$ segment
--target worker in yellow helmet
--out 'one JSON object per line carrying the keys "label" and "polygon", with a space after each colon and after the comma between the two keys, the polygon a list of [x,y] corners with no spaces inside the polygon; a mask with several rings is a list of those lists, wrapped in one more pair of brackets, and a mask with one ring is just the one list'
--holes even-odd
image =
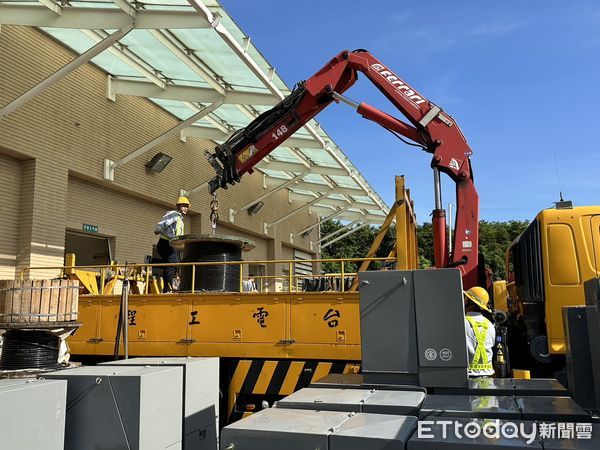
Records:
{"label": "worker in yellow helmet", "polygon": [[488,305],[489,300],[489,296],[487,292],[484,288],[475,286],[464,293],[465,305],[465,326],[466,332],[467,350],[469,362],[468,369],[469,376],[474,377],[487,377],[494,374],[494,369],[492,364],[493,354],[493,349],[495,342],[495,328],[491,320],[493,314]]}
{"label": "worker in yellow helmet", "polygon": [[[190,206],[190,203],[187,197],[179,197],[176,204],[176,210],[168,211],[159,222],[155,226],[155,234],[160,236],[157,245],[157,250],[161,258],[161,263],[175,263],[179,262],[179,257],[177,251],[171,246],[170,242],[174,239],[184,234],[184,227],[183,216],[187,214]],[[176,266],[165,266],[163,269],[163,292],[173,292],[173,281],[176,271]]]}

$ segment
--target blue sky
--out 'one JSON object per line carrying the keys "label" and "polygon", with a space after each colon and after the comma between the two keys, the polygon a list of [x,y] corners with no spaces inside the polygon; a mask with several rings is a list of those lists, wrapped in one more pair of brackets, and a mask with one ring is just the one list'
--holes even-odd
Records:
{"label": "blue sky", "polygon": [[[288,84],[308,78],[341,50],[363,48],[370,51],[401,78],[454,117],[473,150],[472,162],[476,185],[480,195],[480,217],[487,220],[532,219],[538,211],[558,200],[558,184],[555,166],[555,153],[564,197],[578,205],[598,204],[600,183],[600,148],[597,137],[600,121],[600,2],[592,0],[570,1],[545,0],[461,1],[323,1],[304,0],[300,2],[267,0],[255,1],[220,0],[224,7]],[[432,174],[429,167],[430,155],[405,145],[379,126],[362,118],[346,105],[331,105],[316,118],[388,204],[393,203],[394,175],[405,175],[415,201],[419,222],[428,220],[433,204]],[[345,95],[357,101],[364,101],[402,119],[402,115],[362,76]],[[453,182],[444,176],[444,204],[454,201]]]}

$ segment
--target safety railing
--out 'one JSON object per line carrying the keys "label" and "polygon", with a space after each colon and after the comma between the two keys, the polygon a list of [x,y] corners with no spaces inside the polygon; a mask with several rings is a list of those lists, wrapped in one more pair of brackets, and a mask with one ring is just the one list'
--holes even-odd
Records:
{"label": "safety railing", "polygon": [[[239,287],[238,292],[252,293],[245,281],[258,281],[256,292],[303,292],[316,289],[305,289],[309,287],[314,287],[314,283],[310,285],[302,280],[327,279],[328,283],[323,283],[327,290],[343,292],[349,290],[350,285],[347,280],[356,276],[357,272],[346,269],[358,267],[364,262],[388,262],[388,264],[396,262],[396,257],[373,257],[366,258],[311,259],[301,260],[266,260],[211,262],[153,263],[135,264],[83,265],[30,267],[23,269],[20,273],[20,279],[35,278],[35,271],[44,271],[44,278],[48,278],[48,272],[56,270],[56,278],[79,278],[84,286],[90,286],[90,276],[95,277],[98,289],[94,292],[88,287],[89,292],[100,295],[113,295],[116,279],[143,283],[143,289],[137,293],[144,294],[160,293],[160,276],[153,274],[153,270],[171,267],[176,267],[179,273],[183,267],[191,267],[191,289],[179,292],[184,293],[207,292],[196,288],[196,273],[199,267],[206,266],[225,266],[236,265],[240,266]],[[338,272],[314,274],[302,274],[296,273],[296,265],[318,264],[333,263],[339,268]],[[288,273],[276,274],[251,274],[248,266],[258,266],[267,267],[272,264],[271,272],[275,272],[277,265],[285,265]]]}

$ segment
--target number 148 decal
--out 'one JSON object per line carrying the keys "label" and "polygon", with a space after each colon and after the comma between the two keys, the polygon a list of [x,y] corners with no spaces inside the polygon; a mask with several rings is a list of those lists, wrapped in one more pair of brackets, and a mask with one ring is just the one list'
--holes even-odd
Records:
{"label": "number 148 decal", "polygon": [[274,140],[278,140],[280,138],[284,136],[284,135],[288,130],[288,129],[285,125],[281,125],[276,131],[272,133],[272,136]]}

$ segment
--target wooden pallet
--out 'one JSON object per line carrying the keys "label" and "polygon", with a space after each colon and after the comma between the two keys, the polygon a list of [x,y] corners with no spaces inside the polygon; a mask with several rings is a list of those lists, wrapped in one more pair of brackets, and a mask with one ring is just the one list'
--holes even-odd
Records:
{"label": "wooden pallet", "polygon": [[77,320],[78,308],[79,282],[74,280],[53,279],[55,280],[0,280],[0,323],[62,322]]}

